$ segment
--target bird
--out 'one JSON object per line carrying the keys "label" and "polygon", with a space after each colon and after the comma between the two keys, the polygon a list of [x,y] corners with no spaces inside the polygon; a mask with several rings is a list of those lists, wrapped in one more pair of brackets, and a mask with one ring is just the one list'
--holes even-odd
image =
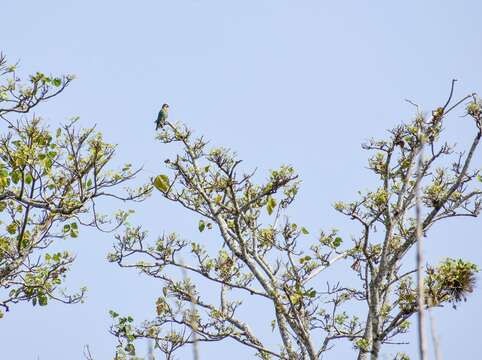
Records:
{"label": "bird", "polygon": [[168,117],[169,105],[165,103],[166,104],[163,104],[161,109],[155,122],[156,126],[156,130],[163,127]]}

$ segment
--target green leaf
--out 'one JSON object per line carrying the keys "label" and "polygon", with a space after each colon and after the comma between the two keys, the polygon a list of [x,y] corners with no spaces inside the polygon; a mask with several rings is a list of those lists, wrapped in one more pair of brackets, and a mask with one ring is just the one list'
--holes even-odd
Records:
{"label": "green leaf", "polygon": [[63,232],[66,233],[70,232],[71,228],[69,224],[65,224],[63,227]]}
{"label": "green leaf", "polygon": [[202,220],[200,220],[199,223],[198,228],[200,232],[203,232],[205,228],[206,225],[204,221]]}
{"label": "green leaf", "polygon": [[52,82],[54,86],[58,87],[61,86],[62,82],[63,81],[59,78],[54,78]]}
{"label": "green leaf", "polygon": [[[125,348],[126,351],[129,355],[134,356],[136,355],[136,351],[135,347],[132,343],[128,343]],[[130,341],[134,340],[132,336],[132,338],[128,336],[128,338]]]}
{"label": "green leaf", "polygon": [[27,184],[31,184],[33,180],[33,178],[31,174],[30,173],[26,175],[25,178],[25,183]]}
{"label": "green leaf", "polygon": [[343,241],[340,237],[336,237],[333,242],[333,246],[336,247],[340,246]]}
{"label": "green leaf", "polygon": [[7,232],[12,235],[16,233],[17,229],[17,225],[16,223],[13,223],[9,224],[6,228]]}
{"label": "green leaf", "polygon": [[276,206],[276,201],[273,197],[269,196],[267,202],[267,211],[269,215],[271,215],[273,211]]}
{"label": "green leaf", "polygon": [[38,302],[40,306],[46,306],[48,302],[48,299],[46,295],[42,294],[40,295],[38,295]]}
{"label": "green leaf", "polygon": [[167,287],[163,287],[163,289],[162,289],[164,297],[167,297],[168,292],[168,288]]}
{"label": "green leaf", "polygon": [[19,171],[13,171],[11,174],[11,178],[13,183],[16,184],[18,183],[21,177],[21,175]]}
{"label": "green leaf", "polygon": [[481,175],[477,175],[477,180],[480,182],[482,182],[482,176]]}
{"label": "green leaf", "polygon": [[302,226],[301,231],[304,235],[308,235],[309,233],[309,232],[304,226],[303,228]]}
{"label": "green leaf", "polygon": [[115,318],[119,316],[120,315],[116,312],[112,310],[109,310],[109,313],[112,318]]}
{"label": "green leaf", "polygon": [[169,189],[169,178],[165,175],[162,174],[155,177],[153,184],[158,190],[164,193],[166,193]]}
{"label": "green leaf", "polygon": [[48,158],[45,158],[43,162],[45,167],[48,169],[50,169],[52,167],[53,163],[52,159]]}

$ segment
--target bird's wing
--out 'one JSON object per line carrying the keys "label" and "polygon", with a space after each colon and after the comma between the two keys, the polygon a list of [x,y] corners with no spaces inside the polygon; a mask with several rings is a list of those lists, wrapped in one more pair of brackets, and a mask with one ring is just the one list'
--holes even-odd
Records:
{"label": "bird's wing", "polygon": [[157,118],[155,121],[156,124],[160,122],[162,117],[162,111],[163,110],[159,111]]}

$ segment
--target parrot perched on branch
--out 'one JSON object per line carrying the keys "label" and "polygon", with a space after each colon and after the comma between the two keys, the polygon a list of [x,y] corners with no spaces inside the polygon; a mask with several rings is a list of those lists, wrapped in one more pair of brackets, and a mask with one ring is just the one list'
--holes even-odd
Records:
{"label": "parrot perched on branch", "polygon": [[169,108],[169,105],[167,104],[163,104],[161,110],[160,109],[156,122],[155,120],[156,127],[156,131],[164,125],[166,120],[167,120]]}

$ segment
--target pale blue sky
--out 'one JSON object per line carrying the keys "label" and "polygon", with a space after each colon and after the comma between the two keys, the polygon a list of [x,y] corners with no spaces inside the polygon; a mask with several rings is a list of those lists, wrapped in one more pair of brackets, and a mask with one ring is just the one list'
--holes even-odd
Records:
{"label": "pale blue sky", "polygon": [[[0,5],[1,17],[0,48],[13,61],[21,59],[21,72],[74,73],[79,77],[62,96],[37,111],[53,125],[77,114],[85,125],[96,124],[108,140],[119,144],[118,161],[146,165],[141,182],[159,170],[166,151],[153,138],[153,122],[161,103],[171,104],[171,118],[184,121],[217,144],[234,148],[249,168],[258,167],[261,173],[286,162],[297,168],[303,181],[302,190],[291,214],[313,232],[337,226],[346,239],[357,230],[356,226],[331,209],[333,201],[355,199],[357,189],[364,189],[374,183],[366,168],[366,154],[360,150],[360,143],[371,136],[384,136],[384,130],[412,117],[414,109],[403,100],[408,97],[429,110],[446,99],[450,80],[457,77],[456,96],[482,89],[482,3],[478,1],[307,1],[267,0],[223,1],[194,0],[158,1],[60,1],[6,0]],[[86,304],[73,306],[53,305],[40,309],[25,305],[16,306],[0,323],[0,359],[45,360],[82,359],[82,346],[89,343],[97,360],[111,358],[114,340],[107,332],[110,321],[107,313],[110,308],[135,315],[140,320],[152,316],[159,285],[106,262],[105,257],[112,243],[112,236],[84,231],[78,239],[60,245],[73,248],[78,259],[70,276],[71,287],[86,285],[90,288]],[[448,307],[435,312],[445,358],[478,359],[482,348],[479,337],[482,317],[482,291],[478,289],[456,312]],[[481,221],[470,219],[450,222],[435,228],[425,245],[431,262],[446,256],[459,256],[482,265]],[[185,236],[197,236],[195,222],[187,213],[155,196],[138,209],[136,221],[144,223],[153,234],[175,230]],[[240,351],[230,345],[216,350],[211,346],[202,346],[203,360],[228,357],[233,360],[252,358],[252,353]],[[472,129],[466,121],[453,116],[447,126],[451,140],[463,144]],[[346,346],[341,346],[325,358],[351,358]],[[344,269],[341,265],[326,276],[342,277]],[[402,349],[411,354],[416,354],[414,342]],[[482,164],[480,153],[476,157],[476,164]]]}

